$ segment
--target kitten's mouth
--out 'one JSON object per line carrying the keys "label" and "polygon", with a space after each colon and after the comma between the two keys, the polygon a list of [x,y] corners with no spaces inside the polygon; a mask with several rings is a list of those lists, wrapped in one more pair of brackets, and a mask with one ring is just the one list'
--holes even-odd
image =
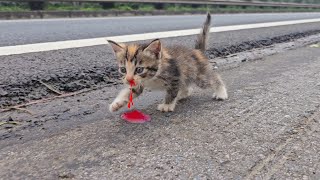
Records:
{"label": "kitten's mouth", "polygon": [[136,88],[142,86],[142,82],[141,81],[133,80],[131,81],[125,81],[125,84],[129,85],[133,88]]}

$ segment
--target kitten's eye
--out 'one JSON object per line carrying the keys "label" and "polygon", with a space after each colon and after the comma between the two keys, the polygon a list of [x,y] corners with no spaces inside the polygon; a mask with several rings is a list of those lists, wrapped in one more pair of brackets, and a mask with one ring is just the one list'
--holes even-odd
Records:
{"label": "kitten's eye", "polygon": [[124,67],[120,67],[119,71],[124,74],[126,73],[126,68]]}
{"label": "kitten's eye", "polygon": [[137,67],[135,71],[136,74],[139,74],[143,72],[144,68],[142,67]]}

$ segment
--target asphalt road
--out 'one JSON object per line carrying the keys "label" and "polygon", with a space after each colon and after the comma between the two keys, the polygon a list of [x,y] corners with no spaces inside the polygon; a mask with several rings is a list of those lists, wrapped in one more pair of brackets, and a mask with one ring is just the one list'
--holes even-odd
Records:
{"label": "asphalt road", "polygon": [[320,122],[320,83],[320,53],[319,48],[307,47],[264,58],[259,61],[242,63],[240,67],[220,72],[229,88],[230,99],[226,101],[212,101],[211,92],[196,90],[190,98],[180,103],[174,113],[161,113],[156,111],[156,106],[163,95],[146,92],[136,103],[141,110],[152,115],[152,122],[139,125],[125,123],[119,118],[119,114],[110,114],[107,107],[114,97],[119,87],[105,88],[80,95],[29,106],[28,110],[36,113],[32,116],[25,113],[13,112],[12,116],[14,121],[29,120],[34,126],[15,132],[15,137],[0,141],[0,177],[4,179],[53,179],[64,178],[87,179],[242,179],[318,179],[320,175]]}
{"label": "asphalt road", "polygon": [[[0,46],[16,45],[23,44],[58,41],[101,37],[132,34],[152,32],[198,28],[202,25],[204,19],[204,15],[188,15],[184,16],[148,16],[144,17],[100,18],[67,19],[55,19],[33,20],[4,20],[0,21]],[[268,22],[305,19],[320,18],[320,13],[274,13],[270,14],[239,14],[213,15],[213,26],[220,26],[246,24]]]}

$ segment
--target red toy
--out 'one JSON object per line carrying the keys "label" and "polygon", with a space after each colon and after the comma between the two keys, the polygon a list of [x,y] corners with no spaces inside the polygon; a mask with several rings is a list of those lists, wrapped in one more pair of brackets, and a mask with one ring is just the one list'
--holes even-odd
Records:
{"label": "red toy", "polygon": [[[121,116],[121,118],[128,122],[133,123],[142,123],[150,121],[150,119],[151,119],[149,115],[146,115],[141,112],[137,110],[133,110],[133,111],[123,113]],[[135,86],[135,82],[132,80],[131,82],[130,80],[130,85],[131,89],[129,99],[128,106],[129,110],[133,104],[133,94],[132,87]]]}
{"label": "red toy", "polygon": [[130,109],[132,104],[133,107],[133,94],[132,87],[136,85],[135,84],[134,80],[133,80],[129,82],[130,84],[131,89],[130,90],[130,94],[129,98],[128,107]]}
{"label": "red toy", "polygon": [[141,112],[137,110],[133,110],[133,111],[123,113],[121,116],[121,118],[128,122],[133,123],[144,123],[150,121],[150,119],[151,119],[149,115],[146,115]]}

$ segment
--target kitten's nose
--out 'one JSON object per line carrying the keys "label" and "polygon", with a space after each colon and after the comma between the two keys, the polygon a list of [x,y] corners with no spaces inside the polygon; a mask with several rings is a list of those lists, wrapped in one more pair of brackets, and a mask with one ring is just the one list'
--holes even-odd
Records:
{"label": "kitten's nose", "polygon": [[131,76],[127,75],[126,78],[127,81],[130,82],[133,80],[133,76]]}

